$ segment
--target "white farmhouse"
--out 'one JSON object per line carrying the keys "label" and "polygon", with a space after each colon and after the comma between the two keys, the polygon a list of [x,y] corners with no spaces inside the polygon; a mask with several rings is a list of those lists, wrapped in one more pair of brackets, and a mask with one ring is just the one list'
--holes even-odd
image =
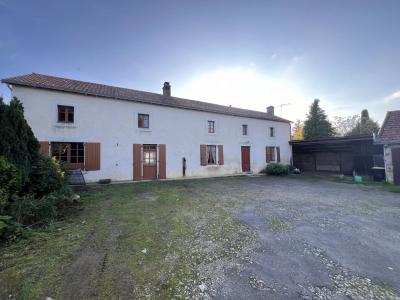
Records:
{"label": "white farmhouse", "polygon": [[42,153],[53,156],[66,163],[70,169],[82,169],[86,182],[96,181],[100,179],[125,180],[137,180],[227,175],[251,172],[257,173],[269,162],[275,161],[289,164],[291,159],[290,138],[290,122],[274,115],[273,107],[269,107],[266,112],[254,111],[173,97],[169,83],[164,83],[163,94],[152,93],[32,73],[32,74],[3,79],[2,82],[8,84],[12,92],[23,104],[26,118],[40,144]]}

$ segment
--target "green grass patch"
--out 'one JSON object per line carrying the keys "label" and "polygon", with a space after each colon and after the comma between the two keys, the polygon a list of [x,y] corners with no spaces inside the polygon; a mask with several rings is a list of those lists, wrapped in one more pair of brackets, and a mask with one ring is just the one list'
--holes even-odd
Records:
{"label": "green grass patch", "polygon": [[284,219],[282,218],[275,217],[268,220],[268,223],[273,231],[277,232],[284,231],[291,229],[291,227],[289,223]]}
{"label": "green grass patch", "polygon": [[395,185],[385,182],[380,182],[365,180],[360,183],[356,183],[354,180],[350,179],[333,178],[331,180],[338,183],[355,184],[357,185],[371,187],[391,192],[396,193],[400,193],[400,187],[399,185]]}
{"label": "green grass patch", "polygon": [[[7,299],[11,293],[13,298],[24,299],[43,299],[49,296],[56,300],[70,297],[67,289],[79,284],[79,276],[83,276],[81,281],[94,277],[90,284],[96,287],[96,299],[123,298],[153,298],[166,299],[195,298],[198,285],[206,279],[200,276],[199,265],[215,264],[220,259],[236,256],[250,240],[248,229],[236,220],[231,210],[233,205],[231,197],[224,197],[220,189],[224,189],[226,179],[215,179],[211,180],[193,180],[170,182],[146,182],[134,184],[98,185],[91,186],[80,193],[84,211],[66,221],[55,223],[46,228],[34,231],[30,239],[6,246],[0,248],[1,262],[5,268],[0,274],[0,299]],[[99,257],[101,261],[90,275],[80,274],[78,269],[73,276],[73,282],[66,282],[66,277],[70,272],[74,261],[81,257],[83,251],[95,251],[93,257]]]}

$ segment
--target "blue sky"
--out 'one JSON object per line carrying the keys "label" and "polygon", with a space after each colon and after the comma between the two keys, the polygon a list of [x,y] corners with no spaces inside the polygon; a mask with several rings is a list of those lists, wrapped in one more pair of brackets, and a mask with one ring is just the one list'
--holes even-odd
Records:
{"label": "blue sky", "polygon": [[[253,109],[263,110],[270,104],[277,106],[277,113],[292,120],[304,118],[310,104],[315,97],[321,99],[321,104],[331,118],[336,115],[344,116],[358,113],[364,108],[369,109],[371,116],[382,122],[386,110],[400,109],[400,1],[339,1],[108,1],[0,0],[0,78],[34,72],[108,84],[160,93],[163,81],[171,81],[172,95]],[[0,93],[7,98],[9,94],[7,87],[1,85]],[[292,103],[280,109],[278,105]]]}

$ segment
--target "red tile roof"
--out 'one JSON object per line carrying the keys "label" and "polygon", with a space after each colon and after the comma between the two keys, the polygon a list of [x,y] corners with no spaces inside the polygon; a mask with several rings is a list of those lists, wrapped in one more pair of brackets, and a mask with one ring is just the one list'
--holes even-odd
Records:
{"label": "red tile roof", "polygon": [[289,123],[290,121],[273,115],[258,111],[249,110],[198,101],[174,97],[166,97],[161,94],[147,92],[124,88],[105,85],[45,75],[34,73],[31,74],[2,79],[2,82],[7,84],[38,88],[74,93],[86,95],[138,102],[142,103],[194,110],[236,116],[260,119]]}
{"label": "red tile roof", "polygon": [[398,111],[391,111],[387,112],[384,122],[380,131],[377,138],[377,143],[384,144],[400,143],[400,110],[396,110]]}

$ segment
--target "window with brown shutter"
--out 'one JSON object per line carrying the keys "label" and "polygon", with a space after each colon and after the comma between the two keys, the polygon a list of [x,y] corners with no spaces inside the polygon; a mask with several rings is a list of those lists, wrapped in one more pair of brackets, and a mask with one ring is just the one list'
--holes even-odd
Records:
{"label": "window with brown shutter", "polygon": [[100,143],[85,143],[85,169],[89,171],[100,170]]}
{"label": "window with brown shutter", "polygon": [[223,149],[223,145],[218,145],[218,164],[220,165],[224,165],[224,160]]}
{"label": "window with brown shutter", "polygon": [[202,145],[204,144],[200,145],[200,165],[202,166],[206,166],[207,164],[207,145]]}
{"label": "window with brown shutter", "polygon": [[267,163],[272,162],[274,162],[276,159],[275,152],[275,148],[277,147],[271,147],[267,146],[266,149],[266,161]]}
{"label": "window with brown shutter", "polygon": [[83,169],[84,167],[85,156],[84,143],[80,142],[51,142],[51,156],[64,163],[67,169]]}
{"label": "window with brown shutter", "polygon": [[217,154],[216,145],[207,145],[207,164],[210,165],[215,165],[217,162]]}

